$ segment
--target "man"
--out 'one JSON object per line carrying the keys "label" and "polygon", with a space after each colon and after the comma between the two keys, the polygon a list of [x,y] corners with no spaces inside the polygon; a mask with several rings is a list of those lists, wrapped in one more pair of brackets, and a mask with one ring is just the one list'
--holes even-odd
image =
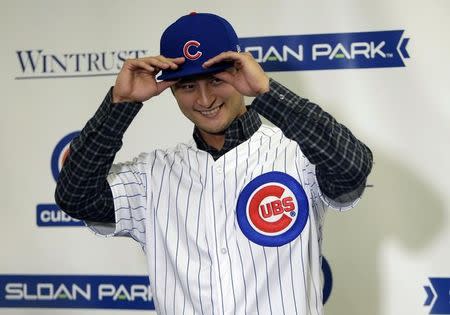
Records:
{"label": "man", "polygon": [[[146,252],[151,285],[157,311],[162,314],[322,314],[321,265],[322,223],[327,205],[340,210],[351,208],[362,193],[373,161],[370,150],[332,117],[315,104],[298,96],[274,80],[270,79],[250,54],[240,52],[236,33],[227,21],[217,15],[192,13],[179,19],[165,30],[161,39],[161,55],[126,61],[113,87],[94,116],[71,145],[71,153],[61,173],[55,195],[57,202],[69,215],[86,221],[96,233],[132,237],[142,245]],[[193,140],[167,150],[156,150],[142,154],[131,162],[112,165],[115,154],[120,148],[123,134],[145,101],[155,97],[169,87],[184,115],[195,124]],[[264,116],[277,127],[262,125],[258,114]],[[249,108],[244,105],[244,96],[256,97]]]}

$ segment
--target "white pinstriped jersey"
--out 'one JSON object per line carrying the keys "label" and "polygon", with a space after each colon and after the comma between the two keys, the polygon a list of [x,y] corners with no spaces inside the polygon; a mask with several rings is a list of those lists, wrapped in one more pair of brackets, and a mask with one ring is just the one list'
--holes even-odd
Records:
{"label": "white pinstriped jersey", "polygon": [[[316,180],[314,165],[310,164],[295,141],[286,138],[279,128],[262,125],[252,137],[215,161],[208,153],[197,149],[194,141],[187,144],[181,144],[170,150],[158,150],[141,155],[132,162],[113,165],[108,178],[113,194],[117,221],[114,236],[130,236],[143,246],[147,254],[149,276],[156,309],[159,314],[323,314],[321,272],[321,230],[326,207]],[[276,202],[273,196],[260,202],[252,214],[238,206],[238,202],[247,205],[258,198],[257,190],[271,185],[271,181],[258,187],[256,179],[267,173],[280,175],[287,174],[300,184],[307,199],[307,208],[302,209],[301,200],[288,197]],[[286,240],[283,233],[294,229],[292,222],[300,220],[302,210],[305,220],[292,240]],[[113,233],[100,224],[91,224],[91,229],[100,234]],[[258,223],[267,224],[268,229],[277,224],[280,231],[258,230]],[[255,235],[269,242],[282,240],[277,245],[259,243]],[[289,191],[291,183],[282,182],[282,190]],[[290,225],[280,226],[282,216]]]}

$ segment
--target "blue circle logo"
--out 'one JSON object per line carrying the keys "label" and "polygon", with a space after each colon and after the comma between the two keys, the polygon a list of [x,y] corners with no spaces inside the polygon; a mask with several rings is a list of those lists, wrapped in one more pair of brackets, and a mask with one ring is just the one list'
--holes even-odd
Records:
{"label": "blue circle logo", "polygon": [[51,161],[51,169],[54,180],[57,181],[62,167],[69,153],[70,149],[70,143],[74,138],[80,134],[80,131],[75,131],[63,137],[57,144],[52,154]]}
{"label": "blue circle logo", "polygon": [[290,175],[280,172],[273,171],[268,173],[263,174],[255,178],[245,186],[238,199],[237,206],[237,218],[239,226],[248,239],[257,244],[265,246],[281,246],[290,242],[296,238],[303,230],[308,219],[309,204],[305,191],[298,181]]}

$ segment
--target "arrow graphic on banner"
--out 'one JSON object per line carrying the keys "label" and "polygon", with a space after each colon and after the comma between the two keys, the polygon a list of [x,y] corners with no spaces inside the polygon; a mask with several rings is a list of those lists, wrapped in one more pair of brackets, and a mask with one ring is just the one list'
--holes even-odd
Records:
{"label": "arrow graphic on banner", "polygon": [[402,38],[400,42],[399,43],[398,52],[402,59],[409,58],[411,58],[410,57],[406,49],[406,47],[409,41],[409,38]]}
{"label": "arrow graphic on banner", "polygon": [[432,302],[435,296],[432,290],[429,286],[424,286],[424,288],[427,293],[427,299],[424,304],[424,306],[428,306],[431,305]]}
{"label": "arrow graphic on banner", "polygon": [[429,278],[432,287],[428,286],[423,286],[427,294],[427,298],[423,306],[428,306],[432,305],[431,309],[429,314],[450,314],[450,278]]}

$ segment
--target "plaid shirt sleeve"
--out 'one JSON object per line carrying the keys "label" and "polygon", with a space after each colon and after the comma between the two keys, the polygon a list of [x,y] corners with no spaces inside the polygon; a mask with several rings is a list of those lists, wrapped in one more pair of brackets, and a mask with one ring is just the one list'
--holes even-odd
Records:
{"label": "plaid shirt sleeve", "polygon": [[255,98],[252,105],[255,110],[282,130],[285,135],[299,144],[303,152],[310,162],[316,165],[316,174],[319,185],[324,195],[331,200],[342,204],[351,202],[360,197],[365,187],[367,177],[371,170],[373,157],[369,148],[360,141],[344,126],[336,121],[332,116],[310,101],[297,95],[274,80],[270,78],[270,91]]}
{"label": "plaid shirt sleeve", "polygon": [[70,146],[70,153],[61,171],[55,192],[55,201],[66,213],[75,218],[88,221],[114,223],[115,219],[113,196],[109,185],[106,179],[117,151],[122,147],[122,136],[142,106],[142,103],[124,103],[112,104],[112,90],[111,88],[96,113],[87,123],[78,137],[73,140]]}

